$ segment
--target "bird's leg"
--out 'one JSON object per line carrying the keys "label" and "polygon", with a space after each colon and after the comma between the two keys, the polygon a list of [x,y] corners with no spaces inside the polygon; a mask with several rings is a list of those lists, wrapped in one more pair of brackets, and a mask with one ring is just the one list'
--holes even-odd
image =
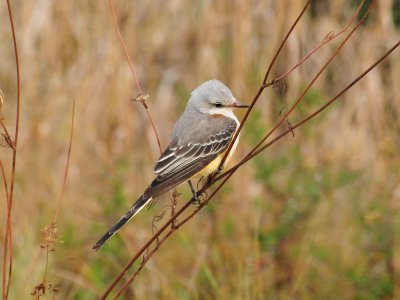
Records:
{"label": "bird's leg", "polygon": [[209,174],[206,180],[205,185],[209,186],[209,184],[210,186],[217,173],[211,173],[213,174]]}
{"label": "bird's leg", "polygon": [[194,204],[195,205],[200,203],[197,193],[197,192],[194,188],[192,183],[191,180],[188,180],[188,183],[190,187],[191,191],[193,195],[193,199],[192,204]]}
{"label": "bird's leg", "polygon": [[217,170],[216,172],[218,175],[222,173],[223,169],[223,167],[224,166],[220,165]]}

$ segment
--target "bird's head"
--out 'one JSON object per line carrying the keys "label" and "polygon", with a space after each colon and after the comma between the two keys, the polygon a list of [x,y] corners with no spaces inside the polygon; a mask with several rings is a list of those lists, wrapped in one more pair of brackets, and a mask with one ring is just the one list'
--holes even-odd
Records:
{"label": "bird's head", "polygon": [[234,108],[246,108],[249,106],[244,104],[235,98],[229,88],[218,80],[214,79],[203,83],[199,86],[191,93],[191,97],[188,103],[188,107],[193,108],[203,113],[213,113],[217,114],[227,110],[231,110]]}

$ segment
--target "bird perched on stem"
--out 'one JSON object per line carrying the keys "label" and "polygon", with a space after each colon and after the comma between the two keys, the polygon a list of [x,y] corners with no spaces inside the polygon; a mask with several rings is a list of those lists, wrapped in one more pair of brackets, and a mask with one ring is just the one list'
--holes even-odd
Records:
{"label": "bird perched on stem", "polygon": [[239,121],[231,110],[235,108],[245,108],[249,106],[242,103],[235,98],[229,88],[219,81],[214,79],[203,83],[192,92],[185,110],[175,125],[171,136],[169,145],[159,158],[154,169],[156,177],[150,185],[133,205],[128,212],[109,229],[92,248],[96,251],[125,224],[153,199],[169,191],[187,180],[196,200],[197,194],[190,180],[221,171],[229,161],[236,149],[239,139],[237,137],[222,167],[221,163],[239,125]]}

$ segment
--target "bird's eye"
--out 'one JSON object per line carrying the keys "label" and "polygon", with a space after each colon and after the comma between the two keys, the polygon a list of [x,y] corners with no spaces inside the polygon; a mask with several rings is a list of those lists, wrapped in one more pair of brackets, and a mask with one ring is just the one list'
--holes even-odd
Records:
{"label": "bird's eye", "polygon": [[222,103],[218,102],[213,104],[215,105],[215,107],[219,108],[223,107]]}

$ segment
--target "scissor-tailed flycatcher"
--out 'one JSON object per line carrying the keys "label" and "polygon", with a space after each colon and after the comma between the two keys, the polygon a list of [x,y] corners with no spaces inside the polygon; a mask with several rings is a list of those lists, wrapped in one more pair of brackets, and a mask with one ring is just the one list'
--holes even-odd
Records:
{"label": "scissor-tailed flycatcher", "polygon": [[[170,144],[160,157],[155,167],[154,171],[157,176],[143,194],[123,217],[103,235],[92,248],[97,251],[107,240],[154,198],[159,196],[174,188],[181,183],[196,177],[207,176],[217,170],[234,135],[240,123],[232,111],[233,108],[244,108],[248,106],[235,99],[230,90],[224,84],[217,80],[210,80],[197,87],[192,93],[185,110],[175,125],[170,140]],[[227,164],[236,149],[239,139],[237,138],[228,155],[223,167]]]}

